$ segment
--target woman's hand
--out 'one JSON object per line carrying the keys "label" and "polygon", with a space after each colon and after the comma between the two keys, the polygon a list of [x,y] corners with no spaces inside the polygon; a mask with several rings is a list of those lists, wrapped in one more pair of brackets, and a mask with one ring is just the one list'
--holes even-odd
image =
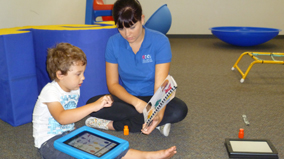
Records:
{"label": "woman's hand", "polygon": [[142,100],[137,98],[137,101],[135,105],[134,106],[136,110],[140,113],[143,113],[143,109],[146,107],[147,103],[146,102]]}
{"label": "woman's hand", "polygon": [[149,135],[159,124],[162,120],[162,119],[161,115],[157,114],[153,119],[153,120],[148,127],[146,127],[146,123],[142,125],[144,126],[143,127],[141,131],[143,131],[141,132],[147,135]]}

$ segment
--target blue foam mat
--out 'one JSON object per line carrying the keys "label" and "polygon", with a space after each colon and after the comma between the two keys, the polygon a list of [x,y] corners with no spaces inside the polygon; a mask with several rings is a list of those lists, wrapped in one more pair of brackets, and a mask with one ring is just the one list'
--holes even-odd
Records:
{"label": "blue foam mat", "polygon": [[81,94],[78,105],[79,107],[86,104],[88,99],[96,95],[105,94],[109,93],[106,85],[105,64],[105,60],[104,55],[107,42],[110,36],[118,33],[117,28],[99,29],[84,29],[72,28],[68,30],[44,29],[27,29],[31,32],[25,33],[0,35],[0,74],[1,72],[0,95],[2,100],[0,100],[0,119],[8,123],[13,126],[18,126],[32,121],[32,112],[38,96],[41,90],[50,80],[50,79],[46,70],[46,63],[47,49],[54,46],[58,43],[63,42],[67,42],[79,47],[85,52],[88,61],[85,73],[85,79],[81,87]]}
{"label": "blue foam mat", "polygon": [[37,98],[37,83],[34,54],[33,49],[32,37],[32,33],[25,33],[21,34],[17,34],[7,35],[0,36],[0,43],[1,47],[0,54],[0,72],[1,76],[0,89],[0,94],[1,98],[0,103],[0,118],[4,121],[14,126],[22,125],[31,121],[32,117],[33,107]]}

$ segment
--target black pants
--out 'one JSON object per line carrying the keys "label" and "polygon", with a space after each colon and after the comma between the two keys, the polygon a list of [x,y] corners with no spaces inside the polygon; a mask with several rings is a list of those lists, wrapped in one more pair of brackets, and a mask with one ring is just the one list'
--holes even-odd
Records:
{"label": "black pants", "polygon": [[[121,100],[115,96],[112,95],[114,101],[111,107],[104,108],[98,111],[99,112],[94,112],[90,114],[91,116],[99,118],[113,121],[113,126],[116,131],[123,131],[124,125],[128,125],[130,133],[131,132],[141,132],[142,126],[144,124],[144,120],[143,113],[141,113],[137,112],[135,108],[131,105]],[[167,123],[174,123],[178,122],[182,120],[186,117],[188,110],[187,106],[183,101],[176,97],[175,97],[167,104],[163,119],[159,125],[163,125]],[[146,103],[150,100],[152,96],[140,96],[136,97],[138,98],[146,102]],[[87,101],[87,104],[90,103],[94,102],[104,95],[100,95],[98,96],[93,97]]]}

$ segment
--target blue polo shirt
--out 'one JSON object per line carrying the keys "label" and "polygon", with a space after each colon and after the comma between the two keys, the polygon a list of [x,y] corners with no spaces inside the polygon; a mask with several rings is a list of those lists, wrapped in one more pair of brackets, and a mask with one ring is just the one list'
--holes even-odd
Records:
{"label": "blue polo shirt", "polygon": [[120,78],[122,82],[122,86],[131,94],[135,96],[151,96],[154,94],[155,72],[155,65],[158,64],[171,62],[171,57],[172,57],[170,44],[168,38],[163,34],[159,32],[149,29],[145,28],[145,34],[144,39],[138,52],[135,54],[127,41],[118,33],[112,36],[108,41],[105,56],[107,62],[111,63],[118,64],[118,70]]}

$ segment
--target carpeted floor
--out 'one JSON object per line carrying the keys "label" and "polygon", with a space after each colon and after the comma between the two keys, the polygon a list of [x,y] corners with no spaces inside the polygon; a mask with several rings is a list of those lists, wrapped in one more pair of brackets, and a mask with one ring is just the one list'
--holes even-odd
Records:
{"label": "carpeted floor", "polygon": [[[279,152],[279,159],[284,158],[284,125],[283,120],[284,106],[283,102],[284,92],[284,66],[272,64],[258,64],[254,65],[243,83],[240,83],[241,75],[237,70],[233,71],[231,69],[239,56],[246,51],[273,52],[284,52],[284,37],[279,37],[275,38],[268,42],[254,47],[238,47],[227,44],[213,37],[197,37],[188,38],[170,38],[173,55],[170,74],[174,77],[178,84],[177,96],[182,99],[187,103],[189,110],[187,117],[180,123],[173,124],[169,137],[164,137],[156,130],[149,136],[143,135],[139,133],[126,136],[121,132],[105,131],[106,132],[124,139],[128,140],[131,148],[142,150],[155,150],[164,149],[176,144],[178,153],[172,158],[177,159],[225,159],[229,158],[224,144],[225,138],[238,138],[238,132],[240,128],[244,128],[246,139],[269,139]],[[35,159],[40,158],[33,143],[32,130],[32,124],[30,123],[17,127],[13,127],[6,123],[0,120],[0,159]],[[246,70],[252,59],[248,57],[242,60],[239,65],[242,70]],[[242,119],[242,114],[246,114],[250,122],[250,126],[246,126]],[[77,128],[84,125],[84,119],[76,123]]]}

